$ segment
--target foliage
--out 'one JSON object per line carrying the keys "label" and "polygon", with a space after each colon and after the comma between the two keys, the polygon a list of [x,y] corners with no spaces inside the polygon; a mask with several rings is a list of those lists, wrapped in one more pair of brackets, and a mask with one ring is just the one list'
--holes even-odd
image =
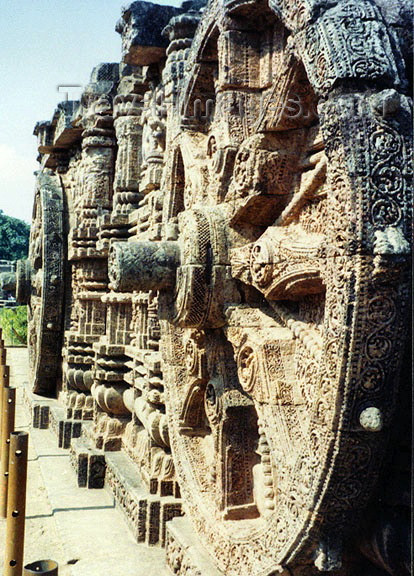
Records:
{"label": "foliage", "polygon": [[7,346],[27,346],[27,306],[19,306],[12,308],[4,308],[0,309],[0,324],[3,330],[3,338]]}
{"label": "foliage", "polygon": [[16,260],[26,258],[28,253],[30,226],[24,221],[8,216],[0,209],[0,260]]}

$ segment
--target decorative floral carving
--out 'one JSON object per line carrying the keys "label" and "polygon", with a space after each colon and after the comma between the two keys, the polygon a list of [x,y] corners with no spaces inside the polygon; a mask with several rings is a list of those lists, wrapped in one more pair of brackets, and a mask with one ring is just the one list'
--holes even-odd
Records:
{"label": "decorative floral carving", "polygon": [[[63,390],[68,413],[94,419],[92,435],[96,447],[126,452],[147,493],[139,502],[111,469],[107,478],[144,541],[167,542],[167,564],[172,574],[250,576],[275,573],[308,576],[331,570],[341,576],[358,569],[359,555],[350,536],[376,488],[381,461],[386,459],[388,430],[393,426],[410,298],[409,265],[412,219],[410,103],[395,31],[380,3],[367,0],[270,0],[269,5],[257,2],[213,2],[200,12],[200,3],[169,9],[134,1],[124,12],[119,25],[127,64],[98,66],[73,117],[61,106],[51,126],[37,126],[42,161],[56,173],[40,177],[31,242],[30,267],[21,270],[21,287],[30,286],[29,342],[34,366],[47,347],[56,363],[62,324],[63,231],[68,227],[68,272],[63,355]],[[141,25],[147,11],[156,13],[165,30],[149,47]],[[186,519],[165,524],[181,512],[179,494],[185,504]],[[68,204],[67,222],[62,226],[63,198]]]}

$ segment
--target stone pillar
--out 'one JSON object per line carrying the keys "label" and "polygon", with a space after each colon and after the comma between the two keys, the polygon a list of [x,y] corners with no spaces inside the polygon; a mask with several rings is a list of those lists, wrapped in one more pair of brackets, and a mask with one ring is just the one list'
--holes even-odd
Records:
{"label": "stone pillar", "polygon": [[[102,297],[101,301],[106,310],[106,329],[94,346],[95,356],[94,384],[92,390],[97,406],[93,435],[97,447],[107,450],[120,450],[122,438],[125,427],[131,418],[131,412],[122,398],[130,386],[128,359],[124,349],[131,343],[130,326],[132,318],[132,293],[120,294],[110,286],[111,291]],[[137,209],[140,198],[139,184],[141,161],[142,132],[141,119],[143,92],[146,88],[141,67],[133,67],[121,64],[122,76],[114,102],[114,123],[117,145],[117,153],[113,187],[114,193],[109,211],[99,218],[99,247],[106,255],[113,240],[128,239],[131,214]]]}
{"label": "stone pillar", "polygon": [[107,253],[103,247],[99,245],[99,218],[110,211],[112,201],[116,142],[113,126],[112,107],[112,96],[118,80],[119,68],[118,64],[103,64],[93,70],[91,80],[82,97],[82,110],[80,120],[83,127],[80,160],[74,163],[74,172],[71,201],[74,214],[73,225],[70,229],[68,243],[68,258],[72,268],[70,323],[65,334],[64,363],[64,385],[67,395],[66,399],[68,407],[76,407],[78,415],[80,409],[84,407],[83,418],[92,418],[92,400],[90,396],[90,390],[94,381],[94,354],[93,345],[106,331],[106,308],[101,298],[107,292]]}

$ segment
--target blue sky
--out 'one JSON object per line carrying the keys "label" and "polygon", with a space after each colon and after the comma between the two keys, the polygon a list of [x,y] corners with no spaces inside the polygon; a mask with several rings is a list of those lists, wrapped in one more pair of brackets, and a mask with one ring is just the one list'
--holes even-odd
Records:
{"label": "blue sky", "polygon": [[[113,30],[125,2],[121,0],[1,0],[0,17],[0,71],[2,88],[0,94],[0,209],[7,214],[31,222],[34,180],[33,172],[39,167],[36,161],[36,139],[32,134],[36,121],[50,119],[58,102],[64,99],[64,95],[58,92],[57,86],[61,84],[86,84],[92,69],[98,62],[119,62],[121,47],[120,36]],[[69,98],[78,98],[81,92],[80,88],[69,91]],[[160,4],[179,4],[160,0]]]}

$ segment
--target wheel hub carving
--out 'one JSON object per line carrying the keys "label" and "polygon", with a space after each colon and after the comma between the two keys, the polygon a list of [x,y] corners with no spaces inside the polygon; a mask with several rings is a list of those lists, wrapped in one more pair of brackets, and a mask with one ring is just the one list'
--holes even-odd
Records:
{"label": "wheel hub carving", "polygon": [[[392,422],[408,305],[408,241],[411,224],[409,178],[403,168],[409,149],[409,103],[397,90],[400,85],[388,36],[380,32],[382,19],[372,3],[340,3],[312,12],[308,4],[297,9],[290,3],[274,1],[264,20],[257,6],[233,1],[224,7],[210,3],[188,56],[194,73],[183,88],[180,129],[172,138],[165,182],[172,184],[164,198],[162,242],[114,244],[110,261],[111,285],[130,290],[158,290],[162,333],[163,366],[171,448],[188,514],[208,552],[224,575],[268,575],[289,569],[294,576],[341,569],[341,550],[374,488]],[[214,95],[216,107],[213,114],[192,114],[202,94]],[[301,114],[282,113],[295,94],[299,96]],[[395,90],[365,88],[386,79],[395,86]],[[278,62],[266,83],[266,55]],[[257,23],[260,31],[241,25],[245,18]]]}
{"label": "wheel hub carving", "polygon": [[199,208],[181,213],[179,220],[180,237],[178,241],[146,242],[133,242],[125,244],[114,244],[109,257],[109,275],[111,284],[115,289],[126,290],[144,290],[157,289],[161,291],[161,315],[175,325],[196,328],[201,326],[215,327],[224,324],[223,310],[224,294],[228,286],[229,271],[230,267],[226,250],[225,227],[224,218],[218,209]]}

